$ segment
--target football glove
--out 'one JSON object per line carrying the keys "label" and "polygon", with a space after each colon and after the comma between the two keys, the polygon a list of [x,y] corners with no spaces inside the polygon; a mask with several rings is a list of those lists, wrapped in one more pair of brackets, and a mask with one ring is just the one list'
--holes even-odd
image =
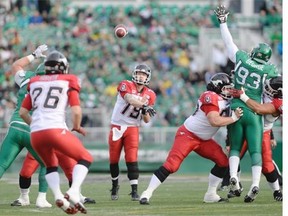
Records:
{"label": "football glove", "polygon": [[243,91],[238,89],[232,88],[228,90],[230,94],[233,98],[240,98],[241,94],[243,94]]}
{"label": "football glove", "polygon": [[232,115],[231,117],[235,123],[237,121],[242,117],[243,114],[243,112],[242,108],[238,107],[236,109],[232,111]]}
{"label": "football glove", "polygon": [[153,107],[145,105],[143,105],[142,110],[142,114],[144,115],[148,113],[152,118],[156,113],[156,112]]}
{"label": "football glove", "polygon": [[241,90],[236,89],[232,88],[234,89],[230,89],[228,90],[231,96],[233,96],[235,98],[239,98],[244,102],[246,103],[250,98],[247,96],[243,87],[241,87]]}
{"label": "football glove", "polygon": [[48,50],[48,48],[46,44],[41,44],[43,45],[38,46],[36,50],[31,54],[37,59],[41,57],[45,58],[47,56],[43,55],[43,51],[44,52]]}
{"label": "football glove", "polygon": [[227,18],[229,14],[229,12],[227,12],[225,6],[223,5],[219,5],[221,6],[218,6],[216,10],[214,10],[215,15],[216,15],[218,20],[220,24],[225,23],[227,22]]}

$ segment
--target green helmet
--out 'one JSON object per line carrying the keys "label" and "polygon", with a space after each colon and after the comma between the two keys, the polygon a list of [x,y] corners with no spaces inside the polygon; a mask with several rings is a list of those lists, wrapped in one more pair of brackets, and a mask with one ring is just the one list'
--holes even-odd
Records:
{"label": "green helmet", "polygon": [[253,48],[253,50],[251,52],[251,58],[259,63],[264,64],[268,62],[271,57],[272,53],[272,49],[271,48],[268,44],[264,43],[260,43],[257,47]]}

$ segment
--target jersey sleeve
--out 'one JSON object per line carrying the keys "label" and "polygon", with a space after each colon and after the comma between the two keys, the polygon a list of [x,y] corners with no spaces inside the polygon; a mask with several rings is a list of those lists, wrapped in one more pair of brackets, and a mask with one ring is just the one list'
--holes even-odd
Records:
{"label": "jersey sleeve", "polygon": [[32,102],[30,94],[27,94],[22,103],[21,107],[25,108],[30,111],[32,108]]}
{"label": "jersey sleeve", "polygon": [[276,98],[275,97],[272,101],[272,103],[276,110],[278,110],[280,113],[281,115],[283,112],[282,108],[283,102],[282,104],[282,99]]}
{"label": "jersey sleeve", "polygon": [[131,93],[131,87],[129,82],[125,81],[121,81],[118,86],[117,89],[117,90],[120,94],[122,97],[123,99],[125,95],[125,94],[130,93]]}
{"label": "jersey sleeve", "polygon": [[149,95],[150,97],[148,105],[150,106],[154,106],[156,101],[156,95],[154,91],[150,90],[149,91]]}
{"label": "jersey sleeve", "polygon": [[78,91],[72,90],[73,91],[69,91],[68,94],[68,101],[70,106],[75,106],[79,105],[80,107],[80,100]]}
{"label": "jersey sleeve", "polygon": [[75,75],[71,75],[69,81],[69,86],[70,90],[77,90],[75,91],[80,92],[81,87],[80,86],[80,81]]}
{"label": "jersey sleeve", "polygon": [[218,97],[219,96],[215,93],[207,91],[208,92],[203,93],[200,98],[201,104],[200,108],[206,115],[210,112],[212,111],[216,111],[219,112]]}

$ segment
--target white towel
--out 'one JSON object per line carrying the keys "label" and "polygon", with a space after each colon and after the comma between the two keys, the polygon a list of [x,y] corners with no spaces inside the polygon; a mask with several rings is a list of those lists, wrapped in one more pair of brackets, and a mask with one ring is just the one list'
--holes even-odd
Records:
{"label": "white towel", "polygon": [[120,130],[118,128],[114,127],[112,129],[113,137],[112,135],[112,140],[115,141],[119,140],[123,135],[126,130],[127,130],[127,126],[122,126],[121,125]]}

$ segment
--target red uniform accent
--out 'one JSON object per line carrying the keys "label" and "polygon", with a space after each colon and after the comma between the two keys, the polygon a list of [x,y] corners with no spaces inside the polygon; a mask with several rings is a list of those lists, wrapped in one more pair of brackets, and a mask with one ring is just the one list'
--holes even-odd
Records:
{"label": "red uniform accent", "polygon": [[112,141],[113,131],[112,133],[112,128],[115,127],[120,129],[120,127],[116,125],[112,125],[111,128],[109,135],[109,142],[110,146],[109,150],[110,160],[111,165],[119,162],[122,148],[124,147],[125,159],[126,162],[137,162],[138,158],[138,154],[139,136],[139,128],[137,127],[128,127],[126,131],[125,131],[120,139],[115,141]]}
{"label": "red uniform accent", "polygon": [[271,103],[274,105],[275,109],[279,111],[281,115],[283,113],[282,104],[283,104],[283,100],[279,98],[274,98]]}
{"label": "red uniform accent", "polygon": [[[139,134],[139,130],[138,126],[140,125],[142,118],[142,112],[140,108],[136,108],[126,102],[124,99],[125,94],[129,93],[134,95],[140,99],[147,99],[147,105],[153,106],[155,102],[156,98],[156,94],[149,88],[145,86],[144,87],[141,92],[138,92],[135,83],[130,81],[125,80],[120,82],[117,88],[118,92],[117,100],[114,107],[111,122],[111,127],[108,140],[109,148],[110,164],[114,164],[119,162],[120,157],[122,148],[124,148],[125,158],[125,162],[137,162],[138,160]],[[117,138],[113,140],[113,128],[119,130],[123,129],[124,133]],[[123,128],[127,128],[124,132]]]}
{"label": "red uniform accent", "polygon": [[166,160],[163,165],[168,171],[172,173],[176,172],[179,168],[184,159],[187,157],[190,152],[195,151],[199,155],[203,157],[211,160],[216,163],[219,167],[228,168],[228,159],[226,155],[223,151],[221,146],[213,139],[214,134],[218,131],[219,127],[212,127],[207,117],[208,113],[212,111],[216,111],[225,116],[224,112],[227,108],[228,102],[226,101],[216,93],[210,91],[206,91],[199,98],[196,111],[190,116],[186,119],[183,125],[179,127],[175,137],[173,145]]}
{"label": "red uniform accent", "polygon": [[190,152],[194,151],[198,154],[203,157],[211,160],[216,163],[220,167],[228,167],[228,159],[223,151],[221,146],[212,139],[204,140],[201,139],[188,130],[182,124],[179,128],[175,136],[175,139],[173,145],[165,162],[163,165],[168,171],[172,173],[176,172],[179,168],[184,159],[187,157]]}
{"label": "red uniform accent", "polygon": [[32,176],[35,172],[39,166],[39,164],[35,158],[28,152],[27,152],[26,156],[23,162],[22,167],[20,171],[20,175],[26,178],[31,178]]}
{"label": "red uniform accent", "polygon": [[36,76],[31,79],[27,87],[29,94],[24,100],[22,105],[30,110],[34,108],[32,116],[32,121],[30,126],[31,132],[31,142],[32,146],[39,155],[46,167],[58,167],[58,164],[62,165],[63,170],[66,170],[65,174],[67,175],[68,179],[72,179],[71,173],[76,161],[86,161],[92,163],[93,158],[89,152],[84,147],[79,139],[67,129],[67,126],[65,122],[65,112],[68,104],[75,106],[76,105],[80,105],[79,95],[80,89],[79,79],[74,75],[70,74],[58,74],[54,75],[50,75]]}
{"label": "red uniform accent", "polygon": [[[35,158],[28,152],[23,162],[22,167],[20,173],[20,175],[26,178],[31,178],[32,176],[36,171],[39,166],[39,164]],[[64,154],[57,152],[56,153],[57,157],[59,161],[59,164],[68,180],[68,181],[72,181],[72,176],[73,168],[77,163],[76,161]]]}
{"label": "red uniform accent", "polygon": [[[274,163],[273,165],[272,153],[271,144],[271,140],[270,136],[271,130],[270,130],[263,132],[262,150],[262,173],[265,174],[271,173],[275,168]],[[241,150],[240,157],[242,158],[246,152],[247,150],[247,142],[245,141]]]}
{"label": "red uniform accent", "polygon": [[[266,129],[263,134],[262,149],[262,173],[264,174],[268,174],[272,172],[275,168],[274,164],[273,163],[273,156],[271,146],[271,139],[270,135],[271,133],[271,129],[268,130]],[[274,98],[271,102],[271,103],[275,108],[275,109],[279,111],[280,115],[281,115],[283,111],[282,110],[283,100],[279,98]],[[240,158],[242,158],[246,152],[247,150],[247,142],[245,141],[241,150],[240,154]],[[270,122],[271,126],[268,128],[272,128],[274,123],[274,122]],[[275,122],[276,121],[277,118],[275,118]]]}
{"label": "red uniform accent", "polygon": [[[48,130],[37,131],[31,133],[31,140],[32,146],[39,155],[43,161],[46,167],[58,167],[58,162],[57,153],[56,155],[55,150],[64,154],[68,157],[73,159],[77,161],[84,160],[88,161],[88,162],[92,163],[93,159],[91,155],[84,147],[79,139],[73,134],[69,130],[63,129],[46,129]],[[45,148],[42,147],[45,146]],[[46,153],[49,152],[49,154]]]}

